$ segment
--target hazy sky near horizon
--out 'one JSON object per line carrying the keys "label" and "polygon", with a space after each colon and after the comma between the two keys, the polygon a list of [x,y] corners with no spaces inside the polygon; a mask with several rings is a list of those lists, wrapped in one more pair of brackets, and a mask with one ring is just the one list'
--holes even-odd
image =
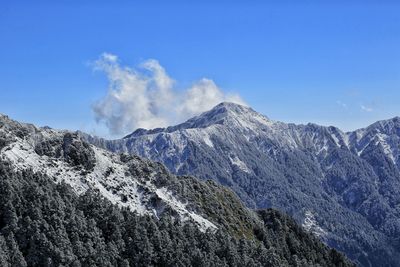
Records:
{"label": "hazy sky near horizon", "polygon": [[[375,121],[400,115],[400,5],[394,1],[323,1],[271,1],[167,1],[108,1],[6,1],[2,2],[0,12],[0,112],[22,121],[59,128],[83,131],[109,137],[117,137],[138,127],[177,122],[208,107],[216,101],[230,101],[243,102],[274,120],[299,123],[313,122],[325,125],[334,125],[344,130],[351,130],[365,126]],[[114,121],[115,113],[125,113]],[[155,97],[154,93],[164,93],[162,98]],[[110,83],[114,90],[110,94]]]}

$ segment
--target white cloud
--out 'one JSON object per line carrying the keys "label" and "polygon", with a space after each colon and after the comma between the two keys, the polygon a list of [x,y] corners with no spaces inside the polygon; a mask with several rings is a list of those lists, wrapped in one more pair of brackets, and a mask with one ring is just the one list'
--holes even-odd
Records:
{"label": "white cloud", "polygon": [[148,60],[144,62],[137,68],[132,68],[121,66],[117,56],[109,53],[104,53],[100,57],[93,65],[95,70],[102,71],[106,74],[109,81],[109,86],[107,94],[100,100],[93,105],[93,110],[97,121],[105,124],[112,135],[117,135],[127,133],[139,128],[145,128],[149,129],[159,127],[163,127],[180,122],[200,113],[210,109],[219,103],[226,101],[245,104],[238,94],[226,94],[211,80],[203,78],[184,91],[179,91],[174,88],[175,83],[173,79],[169,77],[164,68],[155,60]]}
{"label": "white cloud", "polygon": [[180,116],[189,117],[196,115],[202,112],[210,109],[218,104],[222,102],[232,102],[240,104],[245,104],[238,94],[224,94],[217,86],[213,81],[209,79],[204,78],[199,81],[193,84],[193,86],[186,91],[183,96],[177,109],[177,112]]}
{"label": "white cloud", "polygon": [[373,108],[371,107],[366,106],[362,104],[361,103],[360,107],[362,111],[368,112],[372,112],[373,110]]}
{"label": "white cloud", "polygon": [[347,109],[347,104],[339,100],[335,102],[337,103],[336,104],[340,106],[345,109]]}
{"label": "white cloud", "polygon": [[103,53],[102,56],[104,59],[105,60],[106,60],[110,62],[116,62],[118,59],[119,58],[115,55],[108,53]]}

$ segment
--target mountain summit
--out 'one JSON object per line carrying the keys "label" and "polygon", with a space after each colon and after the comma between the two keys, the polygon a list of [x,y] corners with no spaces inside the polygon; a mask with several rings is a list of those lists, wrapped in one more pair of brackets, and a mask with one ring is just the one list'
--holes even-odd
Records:
{"label": "mountain summit", "polygon": [[[184,123],[177,126],[179,128],[205,128],[215,124],[227,124],[234,123],[230,126],[245,126],[251,124],[265,124],[267,125],[271,123],[266,117],[259,114],[249,107],[242,105],[234,103],[227,102],[223,102],[213,108],[209,111],[205,112],[200,115],[193,118]],[[174,128],[172,126],[166,129],[172,129]]]}
{"label": "mountain summit", "polygon": [[231,102],[222,102],[210,110],[190,119],[183,123],[165,128],[157,128],[149,130],[143,129],[141,128],[124,137],[124,139],[149,134],[155,134],[163,132],[171,133],[175,131],[199,128],[206,128],[215,125],[228,125],[241,127],[252,126],[256,129],[260,124],[269,125],[273,124],[268,118],[256,112],[249,107]]}
{"label": "mountain summit", "polygon": [[84,135],[89,142],[115,152],[125,152],[139,155],[163,163],[171,172],[181,175],[191,174],[205,180],[211,179],[234,190],[246,205],[252,208],[263,208],[274,207],[290,214],[308,230],[320,236],[322,240],[342,251],[363,266],[399,266],[399,263],[391,259],[399,258],[400,212],[398,208],[400,204],[400,150],[399,118],[378,122],[366,128],[346,133],[335,127],[325,127],[314,124],[300,125],[273,121],[245,106],[229,103],[221,103],[212,109],[181,124],[162,129],[148,130],[139,130],[123,139],[111,141]]}

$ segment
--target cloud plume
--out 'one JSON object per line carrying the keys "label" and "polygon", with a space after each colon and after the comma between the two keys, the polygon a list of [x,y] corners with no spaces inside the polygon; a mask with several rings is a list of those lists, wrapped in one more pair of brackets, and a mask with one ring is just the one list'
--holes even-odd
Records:
{"label": "cloud plume", "polygon": [[109,53],[103,53],[93,65],[95,70],[104,72],[107,76],[109,83],[107,94],[93,105],[93,109],[97,123],[98,122],[104,123],[112,135],[118,135],[128,133],[138,128],[144,128],[148,129],[168,126],[185,120],[193,116],[210,109],[219,103],[226,101],[244,104],[244,102],[239,95],[230,93],[225,93],[211,80],[204,78],[196,82],[189,88],[182,91],[175,88],[175,82],[167,73],[157,60],[147,60],[134,69],[120,64],[117,56]]}
{"label": "cloud plume", "polygon": [[366,106],[362,104],[361,103],[360,107],[362,111],[368,112],[372,112],[373,110],[373,108],[371,107]]}

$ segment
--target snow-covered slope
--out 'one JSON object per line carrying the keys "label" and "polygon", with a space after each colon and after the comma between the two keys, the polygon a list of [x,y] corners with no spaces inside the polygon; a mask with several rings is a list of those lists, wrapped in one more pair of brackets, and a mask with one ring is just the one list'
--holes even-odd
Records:
{"label": "snow-covered slope", "polygon": [[140,158],[126,155],[117,155],[84,142],[75,134],[65,131],[58,131],[47,128],[37,128],[32,125],[18,123],[1,114],[0,119],[0,154],[1,160],[10,161],[17,170],[31,169],[35,172],[40,172],[46,174],[57,182],[64,182],[70,185],[78,195],[90,188],[98,191],[113,203],[141,214],[152,214],[158,217],[168,210],[174,214],[177,218],[183,221],[189,220],[195,222],[203,230],[210,229],[217,229],[216,225],[187,206],[187,202],[182,197],[171,191],[167,186],[159,186],[160,178],[172,180],[176,179],[166,171],[163,166]]}
{"label": "snow-covered slope", "polygon": [[384,153],[395,165],[400,166],[400,117],[396,117],[389,120],[379,121],[371,125],[366,128],[360,129],[353,132],[347,133],[347,135],[350,141],[350,148],[354,151],[360,156],[366,148],[371,145],[378,146],[382,149]]}
{"label": "snow-covered slope", "polygon": [[179,125],[151,130],[139,129],[124,138],[117,140],[107,140],[80,133],[83,138],[91,143],[114,152],[124,152],[138,155],[163,163],[171,172],[182,175],[191,174],[203,179],[212,179],[233,189],[237,194],[249,207],[256,208],[275,207],[292,215],[298,222],[353,258],[361,262],[374,263],[386,258],[394,250],[391,240],[400,234],[400,174],[399,169],[400,127],[399,118],[378,122],[366,128],[353,132],[346,133],[335,127],[325,127],[314,124],[298,125],[274,121],[245,106],[229,103],[221,103],[212,109]]}

